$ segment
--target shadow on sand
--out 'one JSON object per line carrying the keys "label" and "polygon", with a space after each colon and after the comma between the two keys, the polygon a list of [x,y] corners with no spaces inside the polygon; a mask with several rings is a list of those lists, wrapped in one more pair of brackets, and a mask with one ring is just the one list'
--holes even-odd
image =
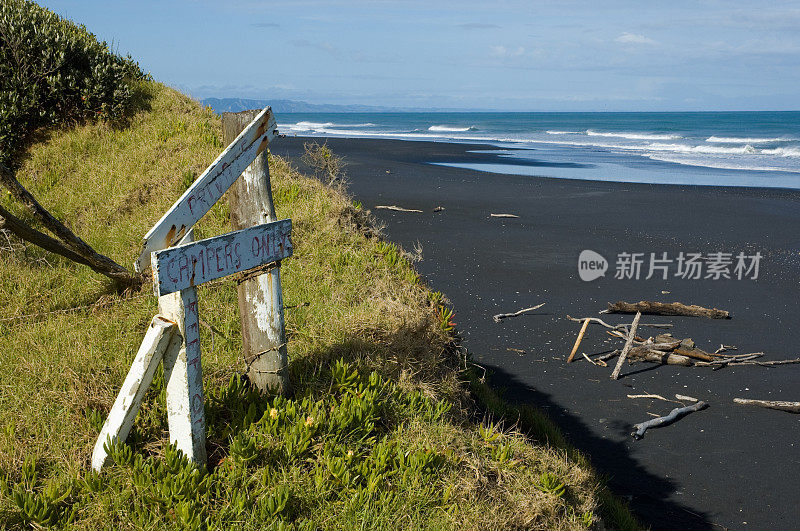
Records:
{"label": "shadow on sand", "polygon": [[[604,477],[609,488],[616,494],[628,501],[631,508],[642,523],[654,530],[708,530],[725,528],[709,521],[708,515],[692,511],[668,499],[678,489],[672,480],[651,474],[629,455],[628,450],[623,444],[596,436],[579,417],[569,413],[552,400],[548,394],[528,387],[512,374],[496,366],[482,364],[488,371],[488,381],[496,391],[501,391],[503,399],[514,405],[532,405],[541,409],[562,430],[569,441],[589,458],[597,472]],[[613,430],[626,435],[630,434],[630,425],[617,423],[611,426]]]}

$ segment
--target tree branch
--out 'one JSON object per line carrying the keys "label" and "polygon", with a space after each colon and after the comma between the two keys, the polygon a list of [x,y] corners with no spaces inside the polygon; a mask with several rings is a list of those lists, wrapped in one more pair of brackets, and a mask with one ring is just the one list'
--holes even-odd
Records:
{"label": "tree branch", "polygon": [[70,250],[59,241],[51,237],[32,228],[0,206],[0,229],[7,229],[18,237],[24,240],[34,244],[52,253],[57,254],[79,263],[90,266],[90,265],[84,258]]}
{"label": "tree branch", "polygon": [[[11,171],[4,165],[0,164],[0,184],[6,187],[17,200],[27,207],[38,220],[61,241],[62,245],[74,254],[80,256],[82,260],[75,260],[80,263],[88,265],[94,270],[110,278],[120,285],[128,287],[141,285],[144,277],[133,273],[111,259],[97,252],[39,204],[32,194],[19,182]],[[16,221],[23,225],[24,223],[15,218]],[[38,245],[37,241],[27,240]],[[28,233],[34,230],[28,227]]]}

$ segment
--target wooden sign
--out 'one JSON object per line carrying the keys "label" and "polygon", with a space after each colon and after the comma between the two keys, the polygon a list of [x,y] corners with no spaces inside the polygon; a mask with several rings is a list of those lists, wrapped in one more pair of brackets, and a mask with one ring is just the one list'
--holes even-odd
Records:
{"label": "wooden sign", "polygon": [[[255,116],[222,154],[195,182],[145,236],[142,253],[134,266],[141,272],[152,264],[155,292],[159,299],[159,315],[154,319],[96,443],[91,465],[98,471],[107,461],[106,443],[124,440],[129,432],[145,391],[150,384],[159,361],[163,362],[170,441],[198,465],[206,463],[204,398],[199,328],[199,314],[196,285],[279,261],[292,255],[291,220],[275,221],[265,151],[269,141],[276,136],[275,120],[268,107]],[[268,222],[194,243],[192,227],[222,196],[244,171],[247,177],[245,189],[249,208],[258,212],[269,212]],[[247,300],[241,310],[243,315],[257,313],[259,326],[274,328],[283,354],[282,363],[274,372],[285,371],[285,334],[279,274],[261,274],[254,279],[269,286],[261,301]],[[267,347],[260,354],[271,352]],[[257,359],[248,364],[255,366]]]}
{"label": "wooden sign", "polygon": [[161,296],[273,262],[292,256],[291,229],[291,220],[285,219],[252,227],[220,236],[166,249],[152,253],[154,289],[157,296]]}
{"label": "wooden sign", "polygon": [[194,462],[201,463],[206,462],[205,433],[206,423],[205,418],[199,326],[199,312],[196,288],[191,287],[159,298],[159,310],[161,314],[176,322],[183,340],[174,347],[165,352],[163,361],[169,433],[171,442]]}
{"label": "wooden sign", "polygon": [[166,248],[178,242],[195,223],[207,213],[258,155],[266,149],[268,144],[278,134],[276,122],[270,108],[266,107],[256,117],[173,205],[145,236],[141,253],[134,265],[136,271],[141,272],[151,265],[151,252]]}

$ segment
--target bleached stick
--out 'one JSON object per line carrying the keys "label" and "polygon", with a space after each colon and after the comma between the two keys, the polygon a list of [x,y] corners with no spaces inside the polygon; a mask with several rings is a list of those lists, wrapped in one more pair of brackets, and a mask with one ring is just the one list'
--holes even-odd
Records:
{"label": "bleached stick", "polygon": [[629,394],[628,393],[627,398],[634,399],[642,398],[651,399],[659,399],[664,401],[668,401],[672,402],[672,400],[667,399],[660,395],[654,394],[643,394],[633,395]]}
{"label": "bleached stick", "polygon": [[800,402],[776,401],[758,400],[752,399],[734,398],[733,401],[738,404],[747,405],[752,405],[794,413],[800,413]]}
{"label": "bleached stick", "polygon": [[626,343],[625,344],[619,358],[616,366],[611,375],[611,379],[617,380],[623,364],[633,344],[633,342],[636,336],[636,330],[642,313],[637,311],[631,326]]}
{"label": "bleached stick", "polygon": [[588,361],[594,365],[597,366],[607,367],[607,365],[604,361],[600,360],[596,361],[592,359],[587,355],[584,353],[582,353],[582,356]]}
{"label": "bleached stick", "polygon": [[696,398],[679,394],[675,394],[675,398],[681,401],[697,402],[699,400]]}
{"label": "bleached stick", "polygon": [[540,308],[547,303],[542,303],[533,307],[523,309],[513,313],[498,314],[493,316],[493,320],[496,322],[506,318],[515,317],[523,314]]}
{"label": "bleached stick", "polygon": [[374,209],[379,209],[395,211],[403,212],[422,213],[424,212],[422,210],[414,209],[408,209],[394,205],[377,205]]}
{"label": "bleached stick", "polygon": [[[576,322],[582,322],[587,319],[612,330],[626,330],[630,326],[625,323],[618,325],[611,325],[598,318],[591,317],[575,318],[567,314],[566,319]],[[653,323],[640,323],[640,327],[665,328],[672,328],[673,324]]]}

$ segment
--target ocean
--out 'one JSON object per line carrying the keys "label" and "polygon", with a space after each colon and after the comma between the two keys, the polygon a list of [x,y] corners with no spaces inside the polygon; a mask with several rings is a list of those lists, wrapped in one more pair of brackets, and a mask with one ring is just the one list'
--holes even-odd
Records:
{"label": "ocean", "polygon": [[277,115],[280,132],[288,135],[330,137],[382,138],[467,143],[484,143],[500,149],[503,162],[494,164],[446,163],[454,166],[506,174],[642,183],[764,187],[800,189],[800,112],[707,112],[555,113],[288,113]]}

